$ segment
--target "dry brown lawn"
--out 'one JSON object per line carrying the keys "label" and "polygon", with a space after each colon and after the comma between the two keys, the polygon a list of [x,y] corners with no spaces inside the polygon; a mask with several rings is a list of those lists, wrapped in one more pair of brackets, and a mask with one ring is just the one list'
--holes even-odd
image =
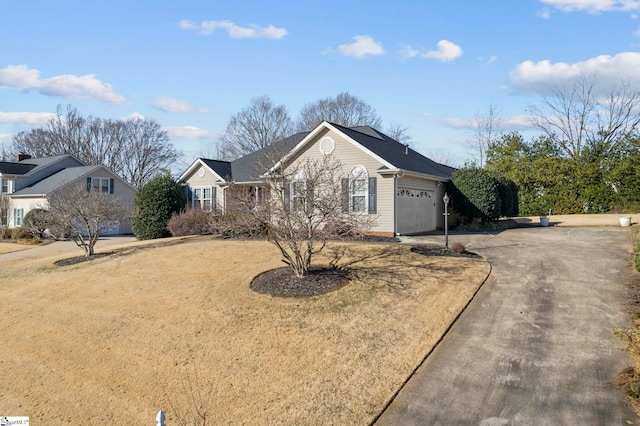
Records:
{"label": "dry brown lawn", "polygon": [[442,335],[489,274],[489,266],[484,260],[419,256],[403,245],[371,244],[334,245],[334,252],[348,247],[353,252],[340,262],[353,271],[353,282],[337,291],[309,298],[283,299],[255,293],[248,288],[253,276],[282,264],[272,246],[265,242],[194,240],[149,249],[137,243],[114,255],[64,268],[52,265],[58,257],[9,263],[0,270],[0,298],[2,305],[0,368],[0,415],[29,416],[33,424],[102,424],[135,425],[153,424],[158,409],[167,411],[167,426],[177,425],[179,419],[193,422],[192,402],[206,400],[207,388],[212,390],[208,411],[208,424],[368,424]]}
{"label": "dry brown lawn", "polygon": [[0,254],[11,253],[9,252],[19,251],[32,248],[35,246],[15,243],[0,242]]}

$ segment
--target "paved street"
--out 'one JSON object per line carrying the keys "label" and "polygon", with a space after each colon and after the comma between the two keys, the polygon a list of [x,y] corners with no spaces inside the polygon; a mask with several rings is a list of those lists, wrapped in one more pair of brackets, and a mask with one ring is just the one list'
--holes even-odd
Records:
{"label": "paved street", "polygon": [[[612,330],[626,327],[627,319],[622,303],[624,296],[624,279],[629,270],[630,233],[628,228],[612,227],[550,227],[517,229],[495,234],[451,235],[450,242],[462,242],[468,249],[484,255],[493,265],[492,276],[442,342],[428,358],[378,421],[378,425],[620,425],[640,423],[634,413],[625,406],[621,393],[610,384],[616,372],[631,363]],[[442,237],[418,237],[426,241],[442,241]]]}

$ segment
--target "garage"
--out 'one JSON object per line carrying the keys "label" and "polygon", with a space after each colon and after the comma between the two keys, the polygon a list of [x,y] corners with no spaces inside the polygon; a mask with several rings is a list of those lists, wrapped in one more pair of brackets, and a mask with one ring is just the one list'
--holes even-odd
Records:
{"label": "garage", "polygon": [[396,196],[397,202],[397,234],[411,234],[435,230],[436,224],[434,195],[433,191],[407,188],[398,188]]}

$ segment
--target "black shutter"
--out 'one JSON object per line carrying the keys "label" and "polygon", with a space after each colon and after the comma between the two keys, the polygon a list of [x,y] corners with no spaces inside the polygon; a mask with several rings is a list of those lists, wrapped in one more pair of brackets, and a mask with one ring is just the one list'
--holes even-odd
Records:
{"label": "black shutter", "polygon": [[92,183],[92,178],[87,176],[86,185],[87,192],[91,191]]}
{"label": "black shutter", "polygon": [[211,194],[212,199],[211,202],[211,206],[212,210],[217,210],[217,187],[213,186],[215,187],[212,187]]}
{"label": "black shutter", "polygon": [[368,214],[377,214],[377,177],[370,177],[369,180],[368,190],[369,192],[369,199]]}
{"label": "black shutter", "polygon": [[109,193],[112,194],[114,193],[114,180],[115,179],[111,178],[109,180]]}
{"label": "black shutter", "polygon": [[313,208],[314,204],[313,203],[314,191],[315,190],[311,189],[307,191],[307,213],[309,213],[313,212]]}
{"label": "black shutter", "polygon": [[343,178],[341,179],[342,213],[349,213],[349,179],[347,178]]}
{"label": "black shutter", "polygon": [[284,186],[284,195],[283,193],[284,199],[284,206],[287,211],[290,207],[290,196],[291,184],[289,183],[285,183]]}

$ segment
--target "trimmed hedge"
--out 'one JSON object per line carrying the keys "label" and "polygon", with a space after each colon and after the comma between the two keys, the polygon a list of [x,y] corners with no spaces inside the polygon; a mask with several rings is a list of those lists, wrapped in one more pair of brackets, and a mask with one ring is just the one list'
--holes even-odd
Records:
{"label": "trimmed hedge", "polygon": [[518,216],[518,190],[516,184],[506,177],[497,175],[484,169],[471,167],[455,170],[451,176],[453,208],[456,212],[469,219],[478,219],[482,221],[495,220],[502,216]]}

